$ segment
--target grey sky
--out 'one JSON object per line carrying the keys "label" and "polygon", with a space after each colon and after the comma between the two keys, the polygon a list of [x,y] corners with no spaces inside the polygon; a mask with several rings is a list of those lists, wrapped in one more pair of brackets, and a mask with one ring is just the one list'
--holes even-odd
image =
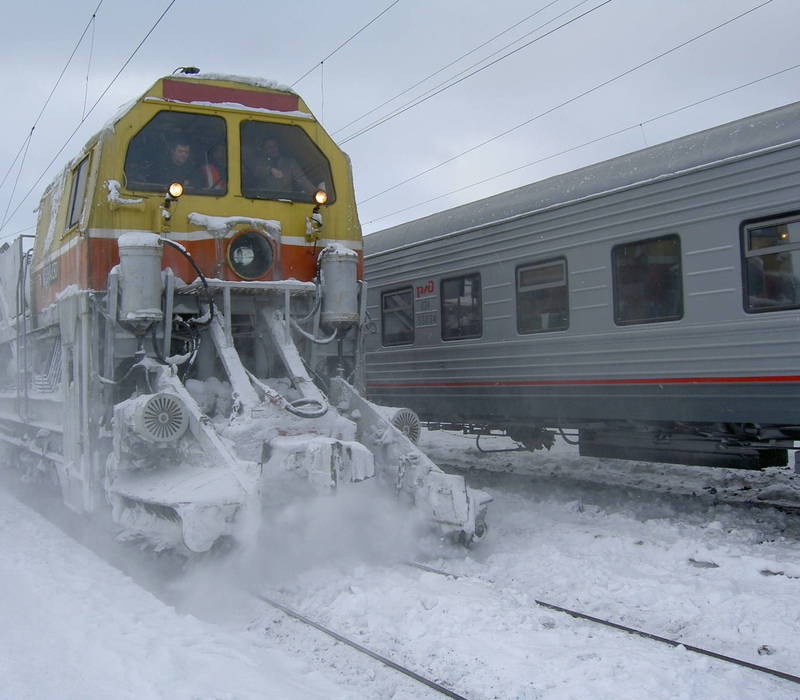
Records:
{"label": "grey sky", "polygon": [[[799,63],[800,1],[774,0],[747,16],[603,88],[359,207],[367,232],[799,99],[800,69],[521,170],[389,217],[393,212],[496,175]],[[499,134],[755,6],[765,0],[615,0],[343,146],[352,158],[358,199],[363,200]],[[178,0],[57,161],[61,166],[119,107],[179,65],[195,65],[208,72],[261,76],[290,84],[390,4],[390,0],[288,3],[219,2]],[[339,142],[361,127],[581,2],[562,0],[360,123],[339,132],[340,127],[542,7],[552,0],[500,0],[490,3],[403,0],[295,87]],[[0,145],[0,176],[4,175],[99,0],[71,0],[67,3],[4,3],[0,45],[5,82]],[[115,0],[104,0],[96,19],[87,101],[90,107],[170,1],[140,0],[135,7]],[[91,30],[36,129],[11,205],[12,211],[82,118]],[[39,195],[57,171],[54,167],[0,233],[2,237],[33,224]],[[538,32],[543,33],[604,1],[589,0]],[[0,216],[7,207],[17,168],[0,190]]]}

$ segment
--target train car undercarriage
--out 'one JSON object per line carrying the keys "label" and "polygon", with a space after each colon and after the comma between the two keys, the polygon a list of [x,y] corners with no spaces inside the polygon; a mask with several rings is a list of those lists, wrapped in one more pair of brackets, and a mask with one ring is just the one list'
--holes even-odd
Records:
{"label": "train car undercarriage", "polygon": [[[795,449],[795,441],[800,435],[800,426],[783,426],[779,428],[749,424],[699,424],[620,421],[603,423],[589,422],[568,427],[552,428],[558,421],[546,421],[540,425],[502,425],[429,421],[421,422],[429,429],[457,430],[476,437],[476,445],[480,452],[512,451],[550,449],[559,435],[570,444],[577,445],[581,456],[645,461],[687,465],[756,470],[771,467],[782,467],[788,464],[788,451]],[[508,437],[517,443],[518,447],[494,449],[481,446],[481,437]]]}

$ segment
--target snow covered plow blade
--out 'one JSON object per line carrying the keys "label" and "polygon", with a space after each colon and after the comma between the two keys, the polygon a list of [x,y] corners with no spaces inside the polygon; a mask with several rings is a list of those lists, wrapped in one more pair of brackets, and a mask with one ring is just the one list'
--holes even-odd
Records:
{"label": "snow covered plow blade", "polygon": [[[222,538],[252,542],[258,535],[259,516],[265,501],[289,498],[291,493],[328,493],[377,477],[387,489],[429,519],[441,532],[466,543],[485,532],[486,494],[466,487],[463,477],[445,474],[341,376],[328,377],[330,400],[312,379],[294,336],[315,348],[314,336],[293,320],[292,307],[313,309],[319,292],[315,285],[292,282],[232,283],[208,280],[173,291],[178,306],[194,296],[191,305],[203,307],[204,332],[194,340],[194,357],[162,357],[163,361],[143,355],[128,369],[128,379],[140,388],[129,398],[113,405],[113,447],[105,468],[105,489],[115,519],[127,536],[144,538],[160,548],[185,547],[194,552],[206,551]],[[262,340],[262,376],[246,366],[236,346],[243,343],[234,326],[241,304],[253,310],[249,334]],[[345,347],[326,357],[322,365],[335,364],[343,373],[343,364],[356,368]],[[192,359],[195,378],[183,380],[179,363]],[[214,368],[217,372],[205,377],[200,367]]]}
{"label": "snow covered plow blade", "polygon": [[380,467],[379,473],[397,493],[405,496],[439,525],[442,530],[456,536],[466,544],[486,533],[486,510],[491,499],[485,492],[468,487],[463,477],[443,472],[399,429],[391,423],[380,409],[358,393],[353,386],[340,377],[331,380],[331,394],[338,408],[353,418],[358,427],[358,437],[364,444],[368,445]]}

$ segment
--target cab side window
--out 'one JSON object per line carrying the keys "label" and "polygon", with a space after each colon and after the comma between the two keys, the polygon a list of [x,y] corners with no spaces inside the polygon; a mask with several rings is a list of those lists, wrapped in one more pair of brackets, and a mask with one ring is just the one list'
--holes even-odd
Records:
{"label": "cab side window", "polygon": [[612,249],[615,321],[618,325],[660,322],[680,319],[683,315],[683,299],[681,253],[679,236],[673,234],[657,238],[621,244]]}
{"label": "cab side window", "polygon": [[452,340],[481,337],[482,333],[482,313],[481,280],[478,273],[441,280],[441,328],[443,340]]}
{"label": "cab side window", "polygon": [[87,155],[72,171],[71,188],[69,199],[69,204],[66,228],[69,229],[78,224],[80,220],[83,209],[87,186],[90,156]]}
{"label": "cab side window", "polygon": [[745,309],[749,312],[773,311],[800,307],[800,217],[796,216],[752,223],[745,226],[743,244],[745,268]]}

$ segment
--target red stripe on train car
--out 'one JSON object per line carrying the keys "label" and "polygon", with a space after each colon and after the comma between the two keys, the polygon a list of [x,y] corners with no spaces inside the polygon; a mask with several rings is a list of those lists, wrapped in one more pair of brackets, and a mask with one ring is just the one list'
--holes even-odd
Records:
{"label": "red stripe on train car", "polygon": [[266,92],[201,84],[172,80],[163,80],[163,98],[183,102],[233,103],[249,107],[268,109],[285,112],[298,110],[298,96],[284,93]]}
{"label": "red stripe on train car", "polygon": [[398,383],[367,383],[370,388],[415,388],[465,387],[500,386],[548,386],[571,385],[608,385],[631,384],[674,384],[713,383],[800,382],[800,375],[776,376],[706,377],[633,378],[623,379],[582,379],[562,380],[484,381],[462,382],[420,382]]}

